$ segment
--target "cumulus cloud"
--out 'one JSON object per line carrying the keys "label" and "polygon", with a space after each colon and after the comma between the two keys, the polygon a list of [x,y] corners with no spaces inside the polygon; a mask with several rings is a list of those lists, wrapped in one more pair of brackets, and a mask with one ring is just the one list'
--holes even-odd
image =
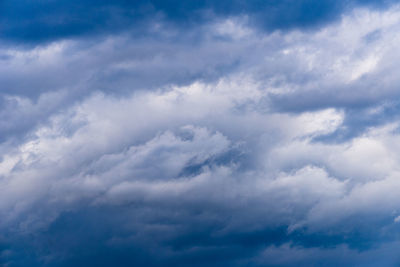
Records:
{"label": "cumulus cloud", "polygon": [[[45,27],[46,31],[57,33],[30,37],[9,34],[10,29],[24,27],[10,15],[3,17],[0,23],[8,22],[0,52],[0,81],[2,88],[0,95],[0,263],[6,266],[83,266],[88,265],[113,266],[248,266],[371,265],[392,266],[397,264],[399,205],[399,136],[398,112],[397,44],[400,15],[399,6],[370,1],[368,6],[346,6],[341,2],[301,3],[289,8],[286,1],[275,5],[269,3],[257,10],[251,2],[240,9],[235,1],[231,10],[223,11],[226,3],[192,6],[178,5],[175,13],[160,2],[154,0],[149,10],[140,4],[126,5],[145,16],[126,27],[146,22],[146,33],[134,34],[117,23],[129,19],[116,11],[126,6],[118,1],[111,5],[101,2],[95,12],[85,1],[83,8],[91,18],[97,14],[100,22],[115,30],[95,35],[97,26],[79,20],[82,27],[76,30],[73,18],[62,20],[65,10],[56,10],[62,22],[54,25],[54,17],[43,17],[39,11],[30,14],[31,27]],[[35,46],[10,46],[10,40],[17,43],[31,37]],[[309,16],[299,10],[310,5],[315,8],[315,14]],[[269,19],[262,19],[260,13],[274,6]],[[292,16],[278,18],[283,7]],[[53,11],[55,2],[40,3]],[[187,28],[176,25],[187,22]]]}
{"label": "cumulus cloud", "polygon": [[[226,248],[232,254],[236,246],[251,246],[257,248],[264,244],[278,244],[290,236],[302,233],[299,242],[308,235],[307,227],[326,226],[331,219],[339,228],[335,234],[339,236],[346,230],[340,228],[347,216],[330,209],[354,208],[349,215],[365,211],[352,198],[357,197],[360,187],[354,183],[358,177],[349,171],[338,178],[328,174],[346,170],[345,166],[335,165],[328,153],[333,153],[338,161],[347,162],[347,153],[358,149],[357,140],[347,144],[331,145],[316,144],[312,141],[316,136],[333,131],[340,126],[344,116],[342,112],[330,109],[296,115],[260,113],[255,111],[233,112],[236,106],[252,97],[253,86],[249,86],[247,95],[241,85],[236,92],[232,82],[211,85],[197,84],[165,92],[136,94],[126,98],[111,98],[102,94],[93,96],[73,107],[67,112],[53,117],[49,124],[38,128],[31,139],[4,155],[1,165],[2,175],[2,229],[24,235],[51,227],[70,213],[79,224],[82,210],[120,209],[132,222],[120,237],[110,236],[101,242],[113,242],[114,239],[143,246],[142,242],[165,242],[170,243],[163,258],[173,261],[177,256],[193,246],[198,248],[190,253],[196,255],[205,249],[216,252],[211,247],[232,244],[233,248]],[[159,239],[151,240],[133,237],[145,226],[152,236],[154,222],[166,231]],[[382,129],[364,138],[380,144],[387,131]],[[70,244],[62,244],[60,248],[48,253],[61,254],[68,259],[78,255],[68,255]],[[197,224],[204,236],[199,240],[193,236],[191,223]],[[303,150],[300,146],[308,146],[318,154],[327,153],[322,157]],[[375,175],[370,182],[361,181],[365,190],[375,182]],[[253,233],[263,233],[267,236],[251,240]],[[287,150],[298,154],[283,155],[287,146],[298,146]],[[41,243],[45,237],[39,235],[37,242]],[[221,117],[230,123],[221,123]],[[136,213],[144,215],[130,218]],[[322,225],[317,218],[324,218]],[[391,183],[388,177],[383,183]],[[298,160],[304,161],[293,167]],[[351,161],[347,166],[356,166]],[[360,193],[366,198],[368,193]]]}

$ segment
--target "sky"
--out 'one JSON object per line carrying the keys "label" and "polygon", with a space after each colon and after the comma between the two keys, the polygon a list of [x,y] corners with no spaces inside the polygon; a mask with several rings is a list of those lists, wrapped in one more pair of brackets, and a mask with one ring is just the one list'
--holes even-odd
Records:
{"label": "sky", "polygon": [[0,267],[43,266],[57,267],[68,266],[231,266],[235,267],[282,266],[400,266],[400,38],[400,1],[390,0],[197,0],[180,1],[176,0],[0,0]]}

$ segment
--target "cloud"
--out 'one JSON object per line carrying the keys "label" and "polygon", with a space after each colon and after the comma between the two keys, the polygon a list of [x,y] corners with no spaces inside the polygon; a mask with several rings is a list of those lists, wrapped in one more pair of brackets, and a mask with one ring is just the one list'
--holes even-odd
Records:
{"label": "cloud", "polygon": [[[121,256],[121,264],[141,264],[160,265],[159,260],[182,265],[193,259],[204,264],[217,264],[219,255],[226,255],[231,263],[255,256],[263,246],[280,246],[291,240],[303,247],[346,244],[352,247],[363,247],[370,242],[369,231],[360,232],[361,242],[356,235],[341,239],[347,229],[348,216],[364,213],[393,221],[392,208],[385,201],[386,212],[364,208],[363,197],[373,200],[369,189],[377,183],[376,176],[358,183],[352,167],[356,164],[348,161],[348,153],[365,148],[357,146],[362,140],[340,145],[325,145],[312,143],[313,138],[340,127],[344,114],[332,109],[295,115],[281,114],[262,114],[252,111],[232,113],[232,109],[247,97],[251,99],[254,87],[249,86],[246,94],[240,84],[236,90],[231,81],[212,85],[196,84],[163,92],[146,92],[122,98],[97,94],[72,107],[69,111],[52,117],[50,124],[38,128],[33,138],[3,156],[1,189],[2,231],[19,237],[7,243],[5,257],[12,264],[27,264],[29,258],[20,254],[18,242],[29,243],[25,238],[34,235],[35,251],[40,251],[41,258],[33,258],[35,264],[81,264],[91,259],[90,254],[71,252],[74,246],[86,246],[92,254],[104,250],[116,252],[105,255],[104,262],[110,262]],[[386,172],[378,165],[377,170],[382,172],[382,190],[374,191],[377,198],[388,193],[387,188],[395,188],[391,177],[395,165],[388,165]],[[377,130],[364,138],[379,148],[391,133],[391,128]],[[144,258],[130,254],[131,249],[137,247],[145,250]],[[299,149],[299,142],[315,153],[325,154],[324,158]],[[292,145],[298,154],[284,155],[281,151]],[[79,224],[83,232],[79,228],[71,238],[67,237],[69,229]],[[83,242],[82,236],[93,235],[97,242]],[[47,242],[58,242],[57,246],[45,250]],[[247,248],[245,253],[232,257],[239,248]],[[97,221],[102,221],[95,232],[89,231]],[[324,231],[326,225],[332,225],[336,232]],[[383,156],[395,147],[381,148]],[[289,165],[300,160],[304,161],[297,166]],[[346,171],[346,167],[339,162],[347,162],[350,169]],[[390,203],[396,203],[397,198],[394,194]],[[358,223],[354,220],[350,227],[358,227]],[[338,164],[328,154],[334,155]],[[374,153],[375,157],[382,158],[380,154]],[[336,172],[342,176],[331,176]],[[130,114],[147,114],[134,116]]]}
{"label": "cloud", "polygon": [[[259,89],[257,103],[243,103],[242,109],[251,108],[269,112],[300,112],[319,109],[332,108],[346,109],[345,127],[325,138],[334,140],[345,139],[358,134],[368,127],[380,122],[387,122],[396,116],[397,77],[393,70],[396,63],[396,35],[392,34],[398,27],[398,7],[394,6],[391,10],[379,11],[359,9],[335,23],[313,32],[292,31],[267,34],[261,33],[248,26],[244,17],[238,17],[209,22],[193,31],[204,37],[199,39],[190,34],[178,34],[182,41],[177,41],[173,30],[164,29],[165,37],[145,36],[138,38],[122,33],[92,40],[66,40],[32,48],[2,47],[3,61],[0,78],[3,102],[0,108],[10,110],[11,99],[17,99],[38,107],[43,99],[53,97],[52,103],[38,113],[22,111],[25,119],[10,119],[16,126],[9,126],[4,140],[13,135],[25,134],[37,126],[37,122],[45,122],[53,112],[60,112],[98,91],[114,95],[129,95],[132,91],[169,90],[171,86],[185,86],[196,82],[211,83],[236,76],[249,81]],[[24,105],[15,108],[27,110]]]}
{"label": "cloud", "polygon": [[[372,1],[367,4],[324,1],[278,2],[232,2],[228,10],[226,2],[175,3],[153,1],[148,5],[141,2],[84,3],[43,1],[38,4],[44,11],[34,9],[18,24],[14,16],[25,12],[33,3],[20,4],[15,14],[8,12],[17,4],[3,1],[5,15],[0,21],[7,22],[0,53],[0,81],[2,85],[0,108],[0,263],[6,266],[83,266],[87,265],[150,266],[251,266],[368,265],[391,266],[397,264],[399,201],[398,193],[399,155],[397,44],[400,17],[399,6]],[[143,34],[128,32],[137,26],[143,24]],[[24,35],[25,30],[43,29],[35,35]],[[10,46],[8,42],[37,45]],[[75,9],[82,11],[74,16],[66,16]]]}
{"label": "cloud", "polygon": [[33,44],[67,38],[109,34],[124,31],[130,31],[139,35],[152,33],[161,24],[167,24],[179,30],[189,30],[207,21],[234,16],[246,16],[250,18],[250,24],[260,29],[271,31],[278,29],[307,28],[314,28],[340,18],[341,14],[358,6],[363,5],[378,7],[386,7],[397,1],[334,1],[330,0],[318,1],[268,1],[264,2],[256,1],[197,1],[183,2],[174,0],[162,1],[157,0],[147,1],[126,1],[118,0],[111,3],[107,1],[54,1],[48,0],[39,2],[23,1],[16,1],[3,0],[0,6],[1,17],[0,22],[2,30],[1,39],[22,44]]}

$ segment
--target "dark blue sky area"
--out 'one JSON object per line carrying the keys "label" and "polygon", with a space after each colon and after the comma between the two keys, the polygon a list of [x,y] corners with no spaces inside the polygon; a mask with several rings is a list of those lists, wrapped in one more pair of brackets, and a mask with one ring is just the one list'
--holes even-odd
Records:
{"label": "dark blue sky area", "polygon": [[232,16],[248,16],[250,24],[260,29],[268,31],[298,28],[315,28],[338,19],[342,14],[358,6],[372,6],[376,8],[383,8],[396,1],[393,0],[342,1],[332,0],[301,0],[297,1],[287,0],[273,0],[261,1],[257,0],[245,1],[203,1],[154,0],[148,1],[124,1],[120,0],[112,1],[99,0],[71,1],[58,0],[24,1],[1,0],[0,5],[0,38],[6,41],[31,44],[73,37],[83,37],[87,35],[106,34],[115,33],[121,31],[132,31],[136,34],[148,34],[148,26],[158,20],[183,30],[189,30],[204,23],[220,18]]}

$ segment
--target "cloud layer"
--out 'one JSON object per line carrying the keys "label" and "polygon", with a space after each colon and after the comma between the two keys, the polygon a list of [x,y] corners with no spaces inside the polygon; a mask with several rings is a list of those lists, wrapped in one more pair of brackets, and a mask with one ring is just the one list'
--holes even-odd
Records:
{"label": "cloud layer", "polygon": [[173,1],[127,2],[85,1],[79,5],[74,1],[42,1],[38,4],[28,1],[1,1],[0,72],[0,266],[370,266],[398,266],[400,186],[398,75],[400,8],[395,2],[299,1],[240,2],[177,2]]}

